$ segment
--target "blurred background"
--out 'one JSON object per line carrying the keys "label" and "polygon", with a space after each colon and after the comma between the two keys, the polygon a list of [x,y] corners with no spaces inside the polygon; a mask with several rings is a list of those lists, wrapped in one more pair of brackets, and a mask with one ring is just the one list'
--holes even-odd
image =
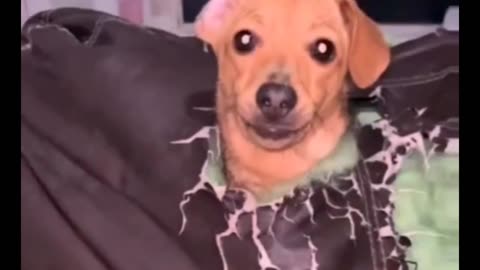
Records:
{"label": "blurred background", "polygon": [[[357,0],[357,2],[362,9],[373,18],[379,22],[390,23],[441,23],[448,6],[458,6],[459,2],[458,0],[379,0]],[[186,21],[192,22],[198,13],[200,9],[208,0],[182,0],[183,6],[183,15]]]}
{"label": "blurred background", "polygon": [[[193,35],[191,24],[201,8],[209,0],[21,0],[22,11],[21,24],[30,16],[40,11],[60,7],[79,7],[99,10],[124,17],[132,22],[166,30],[181,35]],[[381,24],[381,28],[389,41],[394,44],[426,34],[433,31],[440,25],[444,24],[446,12],[450,11],[448,27],[458,30],[458,9],[451,8],[459,5],[459,0],[357,0],[360,7],[372,18]]]}

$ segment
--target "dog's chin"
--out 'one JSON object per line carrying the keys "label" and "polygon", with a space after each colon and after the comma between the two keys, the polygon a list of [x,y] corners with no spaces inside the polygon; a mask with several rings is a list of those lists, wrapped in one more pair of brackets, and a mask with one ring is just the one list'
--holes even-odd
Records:
{"label": "dog's chin", "polygon": [[300,142],[305,135],[308,129],[309,123],[304,124],[299,127],[292,127],[290,126],[250,122],[242,119],[242,124],[246,130],[247,139],[257,146],[269,151],[279,151],[287,149],[291,147]]}

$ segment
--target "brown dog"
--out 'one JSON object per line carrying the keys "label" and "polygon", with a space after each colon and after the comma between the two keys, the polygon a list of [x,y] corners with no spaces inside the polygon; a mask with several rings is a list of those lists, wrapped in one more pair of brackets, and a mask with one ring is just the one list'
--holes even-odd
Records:
{"label": "brown dog", "polygon": [[353,0],[210,0],[200,14],[195,25],[197,36],[212,46],[218,60],[219,72],[216,106],[219,127],[222,138],[227,177],[231,185],[249,190],[258,196],[269,192],[277,185],[283,184],[308,172],[313,166],[331,153],[346,130],[349,121],[346,109],[346,92],[348,74],[357,86],[364,88],[373,84],[389,65],[390,51],[375,23],[364,14]]}

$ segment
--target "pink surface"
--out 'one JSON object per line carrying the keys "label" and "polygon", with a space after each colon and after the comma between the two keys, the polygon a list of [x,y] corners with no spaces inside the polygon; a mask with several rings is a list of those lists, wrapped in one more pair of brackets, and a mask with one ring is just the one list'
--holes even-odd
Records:
{"label": "pink surface", "polygon": [[30,16],[28,8],[28,0],[21,0],[21,16],[27,18]]}
{"label": "pink surface", "polygon": [[119,0],[119,15],[129,20],[134,23],[141,24],[143,23],[144,16],[143,11],[143,0]]}
{"label": "pink surface", "polygon": [[[156,2],[161,2],[165,0],[87,0],[21,0],[21,13],[22,23],[29,17],[41,11],[63,7],[76,7],[87,8],[104,11],[111,14],[120,16],[134,23],[141,24],[145,23],[145,16],[147,15],[144,10],[144,4],[149,4],[152,8],[156,5],[150,5]],[[156,10],[152,10],[148,12],[153,12]]]}

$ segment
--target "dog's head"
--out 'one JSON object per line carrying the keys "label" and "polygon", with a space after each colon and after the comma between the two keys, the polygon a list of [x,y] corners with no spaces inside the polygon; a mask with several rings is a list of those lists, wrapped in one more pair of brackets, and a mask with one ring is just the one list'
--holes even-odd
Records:
{"label": "dog's head", "polygon": [[345,80],[348,73],[355,84],[361,88],[367,87],[374,83],[387,67],[390,59],[390,51],[375,23],[361,11],[353,0],[211,0],[202,10],[195,24],[197,36],[211,45],[215,52],[219,67],[219,96],[217,100],[220,113],[233,115],[243,133],[255,144],[268,150],[279,150],[287,148],[302,139],[309,130],[321,128],[322,122],[345,108]]}

